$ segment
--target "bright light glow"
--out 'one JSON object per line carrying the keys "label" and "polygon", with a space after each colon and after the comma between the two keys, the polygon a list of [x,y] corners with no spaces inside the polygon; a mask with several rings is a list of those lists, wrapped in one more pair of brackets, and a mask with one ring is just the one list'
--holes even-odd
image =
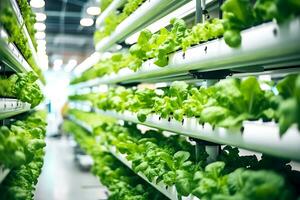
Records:
{"label": "bright light glow", "polygon": [[44,23],[38,22],[34,24],[34,28],[38,31],[45,31],[46,27],[46,25]]}
{"label": "bright light glow", "polygon": [[43,0],[31,0],[30,3],[31,7],[38,8],[43,8],[45,5],[45,1]]}
{"label": "bright light glow", "polygon": [[40,65],[42,70],[45,71],[47,70],[49,66],[48,57],[46,54],[39,54],[38,52],[38,57]]}
{"label": "bright light glow", "polygon": [[117,50],[121,50],[122,49],[122,45],[117,45],[116,48]]}
{"label": "bright light glow", "polygon": [[80,20],[80,24],[83,26],[92,26],[94,22],[92,18],[83,18]]}
{"label": "bright light glow", "polygon": [[78,65],[74,71],[75,74],[78,75],[79,75],[84,71],[90,68],[94,65],[99,62],[101,55],[99,52],[94,52],[92,55],[87,58],[81,63]]}
{"label": "bright light glow", "polygon": [[271,81],[272,78],[271,75],[260,75],[259,78],[259,80],[266,81]]}
{"label": "bright light glow", "polygon": [[102,54],[101,59],[107,59],[111,57],[112,55],[112,53],[108,52],[106,52]]}
{"label": "bright light glow", "polygon": [[65,71],[67,72],[71,72],[77,64],[77,60],[73,59],[71,59],[70,61],[69,59],[67,66],[66,64]]}
{"label": "bright light glow", "polygon": [[87,8],[87,13],[90,15],[99,15],[101,13],[101,9],[99,7],[95,6],[92,6]]}
{"label": "bright light glow", "polygon": [[45,21],[46,19],[46,14],[42,13],[35,13],[36,15],[36,20],[39,21]]}
{"label": "bright light glow", "polygon": [[46,53],[46,46],[38,45],[37,50],[39,52]]}
{"label": "bright light glow", "polygon": [[[182,19],[183,18],[192,13],[196,11],[196,0],[194,0],[190,2],[181,7],[174,11],[157,21],[145,28],[147,29],[154,33],[167,26],[170,25],[170,20],[174,18]],[[138,38],[140,34],[140,32],[136,32],[125,40],[126,43],[128,44],[132,44],[136,43]],[[207,0],[206,3],[207,4],[211,2],[213,0]]]}
{"label": "bright light glow", "polygon": [[60,70],[63,63],[63,60],[61,59],[55,59],[53,63],[53,70],[56,71]]}
{"label": "bright light glow", "polygon": [[35,37],[36,39],[41,40],[45,39],[46,35],[45,32],[38,31],[40,32],[36,32]]}
{"label": "bright light glow", "polygon": [[37,40],[37,44],[40,45],[46,46],[46,41],[44,40]]}

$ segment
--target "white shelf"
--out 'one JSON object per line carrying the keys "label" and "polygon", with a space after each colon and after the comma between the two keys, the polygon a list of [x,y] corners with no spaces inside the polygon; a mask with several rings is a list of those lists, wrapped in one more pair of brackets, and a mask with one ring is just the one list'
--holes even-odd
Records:
{"label": "white shelf", "polygon": [[35,49],[31,38],[27,29],[26,25],[22,25],[25,23],[23,17],[19,8],[19,6],[16,0],[9,0],[14,11],[16,16],[19,23],[19,26],[22,26],[23,32],[24,33],[26,38],[28,42],[29,47],[32,54],[32,57],[35,64],[39,67],[40,67],[37,55],[36,49]]}
{"label": "white shelf", "polygon": [[[158,183],[155,183],[155,179],[151,182],[148,180],[146,176],[139,172],[138,175],[155,188],[167,197],[172,200],[181,200],[179,199],[186,200],[199,200],[198,198],[191,195],[187,197],[179,197],[178,199],[178,194],[176,190],[175,186],[167,187],[162,181]],[[113,155],[124,164],[131,169],[132,169],[132,163],[126,159],[126,155],[118,153],[115,147],[114,146],[110,148],[109,149],[110,153]]]}
{"label": "white shelf", "polygon": [[[187,197],[184,197],[178,198],[178,194],[176,190],[175,186],[169,187],[166,186],[163,182],[155,183],[156,178],[151,182],[148,180],[146,176],[145,176],[141,173],[137,173],[138,175],[155,188],[167,197],[172,200],[199,200],[199,199],[191,195]],[[127,160],[125,155],[123,154],[118,153],[115,147],[113,146],[109,148],[109,152],[113,155],[124,164],[131,169],[132,169],[132,165],[130,161]],[[87,130],[91,133],[92,133],[92,128],[88,125],[72,116],[69,116],[70,119],[83,128]]]}
{"label": "white shelf", "polygon": [[[104,38],[96,44],[96,51],[104,52],[114,45],[115,43],[120,41],[124,39],[129,35],[144,28],[148,25],[153,22],[153,20],[159,16],[161,17],[168,14],[179,7],[190,1],[191,0],[183,0],[179,1],[177,0],[153,0],[149,1],[147,0],[134,12],[131,15],[118,25],[114,32],[108,37]],[[115,1],[116,4],[119,1]],[[113,7],[113,5],[110,6]]]}
{"label": "white shelf", "polygon": [[73,116],[72,115],[68,115],[68,118],[72,121],[86,130],[91,133],[93,133],[93,128],[87,124],[79,120]]}
{"label": "white shelf", "polygon": [[242,134],[240,130],[220,128],[213,128],[209,124],[201,125],[196,118],[185,118],[183,123],[180,122],[174,119],[160,119],[159,115],[153,114],[148,116],[146,121],[142,123],[138,121],[136,114],[126,111],[123,114],[112,111],[104,111],[96,109],[96,112],[100,114],[110,116],[118,119],[148,126],[176,133],[190,137],[212,142],[214,143],[230,145],[258,152],[266,153],[272,155],[300,161],[300,134],[295,124],[280,138],[278,125],[272,122],[262,122],[258,121],[252,122],[247,121],[243,123],[244,130]]}
{"label": "white shelf", "polygon": [[11,69],[17,72],[27,72],[32,71],[32,69],[28,63],[18,49],[13,43],[9,42],[9,40],[7,32],[0,26],[0,59],[4,61]]}
{"label": "white shelf", "polygon": [[286,68],[292,66],[296,66],[300,64],[300,41],[299,37],[300,29],[300,18],[296,18],[280,26],[273,22],[266,23],[246,30],[242,32],[242,43],[240,48],[232,48],[228,46],[222,38],[214,40],[189,48],[186,52],[184,57],[182,50],[170,55],[168,66],[163,67],[159,67],[155,65],[153,60],[149,60],[143,63],[143,65],[136,73],[128,68],[122,69],[117,73],[114,73],[82,83],[78,84],[77,87],[88,87],[101,84],[108,84],[138,82],[151,82],[166,81],[175,77],[186,76],[192,78],[189,72],[193,70],[201,72],[229,69],[236,71],[245,71],[240,68],[248,67],[247,71],[251,71],[257,67],[267,69]]}
{"label": "white shelf", "polygon": [[3,119],[17,115],[21,113],[29,111],[31,106],[29,103],[23,102],[16,99],[0,98],[0,119]]}
{"label": "white shelf", "polygon": [[113,0],[111,4],[105,9],[101,15],[97,18],[96,23],[96,28],[99,29],[103,24],[105,19],[107,18],[110,13],[114,11],[118,8],[125,3],[125,0]]}
{"label": "white shelf", "polygon": [[4,169],[1,165],[0,168],[0,185],[2,182],[6,177],[9,173],[11,171],[8,169]]}

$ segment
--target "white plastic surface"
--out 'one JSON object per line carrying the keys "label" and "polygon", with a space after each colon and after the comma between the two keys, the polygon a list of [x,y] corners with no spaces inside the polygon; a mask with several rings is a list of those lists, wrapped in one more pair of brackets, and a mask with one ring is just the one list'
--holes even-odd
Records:
{"label": "white plastic surface", "polygon": [[239,130],[220,128],[214,128],[208,124],[201,125],[196,118],[185,118],[183,123],[180,122],[174,119],[162,119],[157,115],[153,114],[148,116],[145,122],[142,123],[138,121],[136,114],[126,111],[123,114],[112,111],[95,110],[100,114],[107,115],[115,118],[156,128],[184,135],[189,137],[196,138],[215,143],[235,146],[253,151],[265,153],[294,160],[300,161],[300,134],[295,125],[290,128],[281,138],[279,134],[279,128],[277,124],[273,122],[263,122],[259,121],[251,122],[247,121],[243,123],[244,129],[243,133]]}
{"label": "white plastic surface", "polygon": [[75,117],[71,115],[67,116],[69,117],[69,119],[77,124],[88,131],[90,133],[94,132],[93,131],[93,128],[85,123],[75,118]]}
{"label": "white plastic surface", "polygon": [[155,65],[153,60],[149,60],[143,63],[143,66],[136,72],[126,68],[120,70],[117,74],[113,73],[84,83],[78,84],[78,87],[86,87],[99,84],[107,84],[137,82],[146,82],[149,80],[155,80],[162,81],[165,76],[165,82],[171,77],[172,79],[176,75],[188,75],[190,70],[195,70],[201,72],[212,71],[224,69],[233,69],[238,71],[243,67],[249,67],[247,71],[251,71],[251,67],[263,67],[267,69],[285,68],[290,66],[300,64],[300,18],[296,18],[280,26],[273,22],[266,23],[246,30],[242,32],[242,43],[240,48],[232,48],[227,45],[223,39],[216,39],[190,48],[184,53],[179,51],[170,55],[168,66],[163,67],[159,67]]}
{"label": "white plastic surface", "polygon": [[18,5],[17,0],[9,0],[11,4],[16,16],[19,23],[19,26],[23,25],[22,28],[26,38],[28,42],[29,47],[32,54],[32,57],[35,64],[39,67],[40,67],[39,61],[37,55],[36,49],[35,49],[32,41],[27,28],[25,24],[24,25],[24,20]]}
{"label": "white plastic surface", "polygon": [[[182,198],[179,198],[178,199],[178,194],[175,187],[176,186],[168,187],[162,182],[156,183],[155,179],[151,182],[147,179],[148,178],[141,173],[138,173],[138,175],[155,188],[167,197],[172,200],[180,200]],[[109,149],[109,150],[111,154],[112,154],[119,160],[124,164],[131,169],[132,169],[132,163],[126,159],[126,155],[118,153],[115,147],[114,146]],[[181,197],[185,200],[199,200],[199,199],[191,195],[187,197]]]}
{"label": "white plastic surface", "polygon": [[0,26],[0,58],[7,63],[10,67],[12,69],[17,72],[27,72],[32,71],[32,69],[24,58],[23,56],[14,44],[9,42],[8,39],[8,35],[6,31]]}
{"label": "white plastic surface", "polygon": [[166,15],[185,3],[191,0],[153,0],[149,1],[147,0],[134,12],[131,15],[118,25],[114,32],[108,37],[105,38],[96,44],[96,51],[104,52],[117,42],[126,38],[130,34],[143,28],[148,25],[148,22],[152,20],[157,16],[162,14]]}
{"label": "white plastic surface", "polygon": [[16,115],[30,110],[30,104],[25,102],[22,102],[16,99],[0,98],[0,119],[3,119]]}
{"label": "white plastic surface", "polygon": [[123,4],[124,4],[125,0],[113,0],[113,1],[100,15],[97,19],[96,22],[96,28],[100,28],[101,26],[101,24],[102,26],[106,17],[107,19],[107,17],[110,13],[114,11]]}

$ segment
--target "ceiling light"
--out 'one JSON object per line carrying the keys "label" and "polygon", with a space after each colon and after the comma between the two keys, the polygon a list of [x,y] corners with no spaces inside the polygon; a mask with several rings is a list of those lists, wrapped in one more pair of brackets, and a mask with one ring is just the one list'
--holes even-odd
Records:
{"label": "ceiling light", "polygon": [[95,6],[90,6],[92,7],[88,7],[87,10],[86,10],[89,15],[99,15],[101,13],[101,9],[99,7]]}
{"label": "ceiling light", "polygon": [[31,0],[30,3],[31,7],[37,8],[41,8],[45,6],[45,1],[43,0]]}
{"label": "ceiling light", "polygon": [[77,64],[77,60],[73,59],[69,60],[69,61],[67,65],[66,64],[65,71],[67,72],[71,72]]}
{"label": "ceiling light", "polygon": [[37,39],[39,40],[36,40],[38,45],[41,45],[46,46],[46,40],[42,39],[44,40]]}
{"label": "ceiling light", "polygon": [[83,18],[80,20],[80,24],[83,26],[92,26],[94,22],[92,18]]}
{"label": "ceiling light", "polygon": [[37,48],[38,52],[46,52],[46,46],[41,46],[40,44]]}
{"label": "ceiling light", "polygon": [[45,31],[46,27],[47,26],[43,23],[38,22],[34,24],[34,28],[38,31]]}
{"label": "ceiling light", "polygon": [[37,52],[38,57],[39,56],[42,56],[47,54],[46,51],[46,49],[39,49]]}
{"label": "ceiling light", "polygon": [[63,60],[61,59],[55,59],[54,61],[54,65],[59,66],[61,66],[63,64]]}
{"label": "ceiling light", "polygon": [[45,32],[36,32],[35,37],[36,39],[40,40],[45,39],[46,35],[45,36]]}
{"label": "ceiling light", "polygon": [[63,60],[61,59],[55,59],[53,63],[53,67],[54,71],[56,71],[60,70],[63,63]]}
{"label": "ceiling light", "polygon": [[46,14],[42,13],[35,13],[36,15],[36,20],[39,21],[45,21],[46,19]]}
{"label": "ceiling light", "polygon": [[46,54],[42,54],[37,58],[39,58],[39,62],[42,70],[45,71],[47,70],[49,65],[48,56]]}

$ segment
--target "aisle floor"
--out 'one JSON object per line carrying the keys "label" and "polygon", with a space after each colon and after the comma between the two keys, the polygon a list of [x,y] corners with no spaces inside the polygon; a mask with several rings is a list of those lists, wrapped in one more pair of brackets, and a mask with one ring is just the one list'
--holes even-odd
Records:
{"label": "aisle floor", "polygon": [[35,195],[35,200],[103,200],[107,199],[106,191],[105,187],[101,186],[98,179],[90,173],[88,172],[81,171],[74,161],[74,157],[72,148],[69,141],[65,138],[58,139],[54,138],[48,138],[47,141],[45,160],[42,173],[39,179]]}

